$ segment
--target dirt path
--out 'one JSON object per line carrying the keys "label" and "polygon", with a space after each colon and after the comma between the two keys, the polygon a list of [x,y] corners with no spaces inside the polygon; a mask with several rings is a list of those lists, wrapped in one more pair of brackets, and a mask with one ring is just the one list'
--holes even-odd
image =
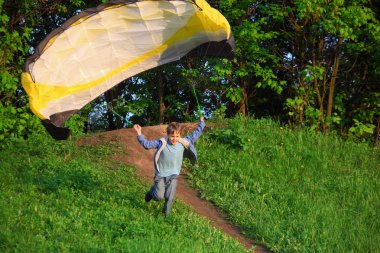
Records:
{"label": "dirt path", "polygon": [[[153,183],[153,158],[154,150],[146,150],[138,143],[134,129],[121,129],[118,130],[100,133],[90,137],[86,137],[79,140],[78,145],[97,145],[106,142],[113,142],[119,145],[125,152],[113,155],[111,158],[135,167],[138,171],[139,175],[150,183]],[[176,197],[192,207],[196,213],[209,219],[213,226],[223,231],[240,242],[248,249],[252,249],[252,252],[261,253],[271,252],[268,249],[255,245],[253,241],[247,238],[242,235],[240,229],[234,226],[227,220],[223,216],[211,203],[200,198],[198,193],[188,185],[185,176],[181,175],[178,183]],[[156,139],[166,135],[166,125],[160,125],[158,126],[150,126],[142,128],[142,132],[147,139]],[[194,123],[192,124],[181,124],[184,132],[192,132],[198,124]]]}

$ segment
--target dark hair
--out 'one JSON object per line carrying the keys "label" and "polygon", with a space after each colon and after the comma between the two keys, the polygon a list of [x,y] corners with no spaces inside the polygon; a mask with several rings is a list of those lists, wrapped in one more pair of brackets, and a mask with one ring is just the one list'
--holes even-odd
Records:
{"label": "dark hair", "polygon": [[176,131],[181,132],[181,127],[178,123],[174,122],[170,123],[167,127],[167,133],[168,135],[172,134]]}

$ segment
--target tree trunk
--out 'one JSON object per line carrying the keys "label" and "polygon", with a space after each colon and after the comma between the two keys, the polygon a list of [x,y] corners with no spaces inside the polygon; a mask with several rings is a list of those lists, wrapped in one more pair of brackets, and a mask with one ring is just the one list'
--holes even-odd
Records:
{"label": "tree trunk", "polygon": [[[114,130],[117,129],[117,123],[114,119],[115,116],[111,108],[114,108],[113,101],[116,97],[115,98],[115,93],[113,89],[111,89],[106,92],[105,93],[105,100],[107,105],[107,116],[108,126],[110,130]],[[117,118],[116,120],[120,121],[121,120]],[[120,124],[121,126],[121,121]]]}
{"label": "tree trunk", "polygon": [[335,55],[333,66],[333,71],[332,76],[330,80],[329,92],[328,96],[327,113],[326,113],[328,118],[330,118],[332,114],[333,103],[335,87],[336,85],[336,79],[339,68],[340,60],[339,50],[342,43],[342,38],[339,38],[337,48],[336,46]]}
{"label": "tree trunk", "polygon": [[[318,105],[318,107],[321,113],[321,116],[319,117],[319,121],[322,122],[324,112],[322,111],[324,110],[323,105],[323,101],[319,88],[320,81],[316,78],[314,80],[314,90],[316,94]],[[312,56],[313,58],[313,66],[315,67],[320,66],[320,63],[317,57],[322,54],[323,46],[323,39],[320,39],[317,46],[316,45],[317,50],[313,50]],[[317,55],[316,51],[317,53],[318,51],[318,56]]]}
{"label": "tree trunk", "polygon": [[164,122],[165,115],[164,114],[166,108],[164,102],[164,91],[163,76],[162,72],[158,71],[157,70],[158,84],[158,93],[159,111],[159,124],[163,124]]}
{"label": "tree trunk", "polygon": [[248,97],[247,92],[247,81],[243,81],[243,85],[241,86],[242,96],[240,103],[240,106],[238,112],[244,116],[248,115],[247,114]]}

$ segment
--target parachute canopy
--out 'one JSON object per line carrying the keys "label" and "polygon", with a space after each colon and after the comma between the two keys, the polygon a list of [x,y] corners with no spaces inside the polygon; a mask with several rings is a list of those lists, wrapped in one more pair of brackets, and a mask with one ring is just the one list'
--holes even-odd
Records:
{"label": "parachute canopy", "polygon": [[68,20],[60,27],[51,32],[37,47],[34,54],[26,61],[22,75],[22,84],[29,96],[31,111],[41,119],[49,133],[56,139],[67,139],[69,133],[68,129],[62,127],[65,121],[74,113],[103,93],[124,80],[137,74],[160,65],[175,61],[187,56],[207,56],[232,58],[234,53],[234,42],[229,23],[218,11],[210,7],[204,0],[148,1],[125,1],[116,0],[84,11]]}

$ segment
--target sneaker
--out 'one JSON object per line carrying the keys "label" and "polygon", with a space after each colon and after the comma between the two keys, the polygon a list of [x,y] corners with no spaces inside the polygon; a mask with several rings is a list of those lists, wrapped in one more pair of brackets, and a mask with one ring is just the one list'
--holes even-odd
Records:
{"label": "sneaker", "polygon": [[145,195],[145,202],[148,202],[152,200],[152,196],[149,190]]}

